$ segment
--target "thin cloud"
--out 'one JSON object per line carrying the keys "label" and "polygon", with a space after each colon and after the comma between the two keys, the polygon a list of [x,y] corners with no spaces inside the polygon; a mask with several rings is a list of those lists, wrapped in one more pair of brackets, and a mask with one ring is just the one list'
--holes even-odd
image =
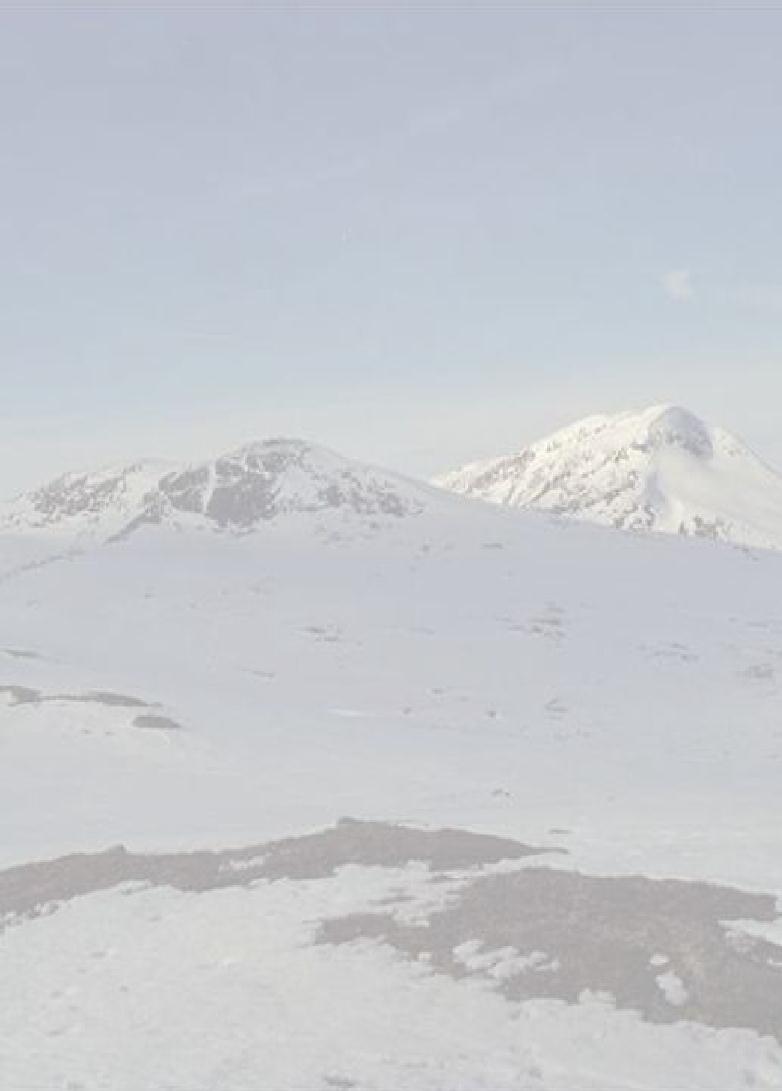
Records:
{"label": "thin cloud", "polygon": [[776,312],[782,311],[782,283],[751,284],[740,291],[739,298],[745,305],[758,309]]}
{"label": "thin cloud", "polygon": [[694,291],[691,272],[687,269],[674,269],[666,272],[662,278],[662,286],[669,298],[677,302],[687,302],[694,298]]}

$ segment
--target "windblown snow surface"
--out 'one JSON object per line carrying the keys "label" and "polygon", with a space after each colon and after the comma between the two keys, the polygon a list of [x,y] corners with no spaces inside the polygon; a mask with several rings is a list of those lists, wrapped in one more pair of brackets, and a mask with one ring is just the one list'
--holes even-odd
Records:
{"label": "windblown snow surface", "polygon": [[752,546],[782,550],[782,475],[767,466],[738,439],[723,429],[709,426],[687,410],[674,406],[655,406],[641,412],[591,416],[511,455],[473,464],[435,479],[438,485],[461,494],[508,506],[540,508],[558,514],[624,529],[705,537]]}
{"label": "windblown snow surface", "polygon": [[0,542],[0,1087],[13,1091],[521,1091],[733,1091],[782,1087],[782,556],[714,542],[629,534],[469,501],[297,442],[277,439],[194,467],[140,467],[64,479],[7,507]]}

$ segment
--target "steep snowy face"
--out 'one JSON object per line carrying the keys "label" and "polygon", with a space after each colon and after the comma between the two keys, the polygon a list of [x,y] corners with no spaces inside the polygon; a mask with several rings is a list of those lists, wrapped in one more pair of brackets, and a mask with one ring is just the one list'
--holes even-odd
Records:
{"label": "steep snowy face", "polygon": [[200,514],[219,526],[246,529],[281,515],[336,511],[359,517],[402,517],[420,512],[423,506],[415,488],[388,475],[297,440],[275,439],[247,445],[216,460],[165,475],[160,481],[152,505],[152,511]]}
{"label": "steep snowy face", "polygon": [[558,514],[628,529],[706,536],[744,545],[782,549],[782,476],[763,464],[750,450],[728,432],[710,427],[687,410],[676,406],[656,406],[638,413],[592,416],[561,430],[513,455],[470,465],[436,479],[436,484],[449,490],[507,506],[536,507]]}
{"label": "steep snowy face", "polygon": [[190,524],[245,531],[278,517],[308,515],[365,523],[398,519],[420,513],[425,507],[426,488],[295,439],[274,439],[247,445],[213,460],[186,467],[144,462],[90,474],[68,474],[12,502],[0,515],[0,529],[30,531],[46,529],[85,538],[123,537],[142,526],[161,523]]}

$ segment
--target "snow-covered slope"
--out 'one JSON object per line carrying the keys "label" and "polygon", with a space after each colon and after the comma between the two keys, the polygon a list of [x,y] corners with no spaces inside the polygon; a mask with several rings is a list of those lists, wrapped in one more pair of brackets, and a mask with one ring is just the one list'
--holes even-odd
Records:
{"label": "snow-covered slope", "polygon": [[0,536],[0,1083],[12,1089],[231,1091],[482,1089],[486,1091],[756,1091],[782,1087],[782,827],[779,820],[782,684],[782,555],[655,536],[635,536],[467,500],[285,440],[189,469],[96,479],[19,508]]}
{"label": "snow-covered slope", "polygon": [[558,514],[631,530],[655,531],[708,537],[743,545],[782,549],[782,476],[767,466],[738,439],[720,428],[711,427],[683,408],[659,405],[637,413],[592,416],[563,429],[513,455],[473,464],[436,478],[436,484],[452,491],[507,506],[540,508]]}

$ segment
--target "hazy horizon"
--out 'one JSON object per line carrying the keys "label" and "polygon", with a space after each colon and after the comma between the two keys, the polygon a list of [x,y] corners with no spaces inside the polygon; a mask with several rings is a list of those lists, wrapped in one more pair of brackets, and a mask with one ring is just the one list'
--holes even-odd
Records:
{"label": "hazy horizon", "polygon": [[[582,418],[558,419],[548,427],[504,446],[485,441],[482,449],[467,450],[468,442],[464,444],[466,454],[447,464],[440,458],[424,468],[416,465],[416,451],[400,451],[394,462],[372,455],[378,444],[371,444],[364,450],[328,438],[334,430],[320,422],[325,439],[318,434],[318,421],[314,418],[311,430],[287,431],[271,425],[254,433],[245,422],[220,421],[211,428],[182,427],[156,449],[130,448],[130,436],[113,446],[107,442],[105,451],[89,443],[84,445],[82,461],[78,461],[80,450],[78,442],[71,442],[65,452],[53,446],[47,452],[51,465],[35,476],[30,467],[22,467],[15,479],[16,466],[7,470],[5,477],[11,484],[0,500],[9,500],[32,487],[43,484],[63,474],[96,471],[140,460],[169,462],[173,465],[203,462],[254,441],[278,438],[299,439],[331,450],[338,454],[416,479],[429,481],[440,473],[491,457],[511,454]],[[777,463],[745,436],[727,428],[747,445],[764,463],[782,472],[782,463]],[[612,413],[636,412],[670,403],[659,402],[613,408]],[[708,420],[707,424],[725,427],[723,422]],[[595,409],[594,414],[602,415],[603,410]],[[502,408],[498,407],[495,422]],[[282,413],[278,420],[285,422]]]}

